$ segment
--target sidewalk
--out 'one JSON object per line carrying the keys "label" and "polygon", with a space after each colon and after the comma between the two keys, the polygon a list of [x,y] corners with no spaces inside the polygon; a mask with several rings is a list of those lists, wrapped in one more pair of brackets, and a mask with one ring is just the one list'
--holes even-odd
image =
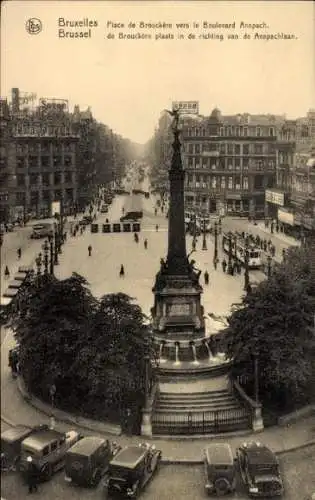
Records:
{"label": "sidewalk", "polygon": [[257,227],[262,231],[268,235],[269,235],[281,241],[289,246],[300,246],[300,242],[296,240],[296,239],[281,232],[279,230],[278,234],[275,229],[273,233],[271,233],[270,227],[266,228],[264,223],[262,222],[258,222],[256,227]]}

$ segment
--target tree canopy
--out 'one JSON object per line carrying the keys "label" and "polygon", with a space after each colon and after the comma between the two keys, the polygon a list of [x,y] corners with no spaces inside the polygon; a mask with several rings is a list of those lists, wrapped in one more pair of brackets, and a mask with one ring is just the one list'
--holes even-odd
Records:
{"label": "tree canopy", "polygon": [[242,306],[228,317],[228,327],[225,341],[227,345],[227,354],[233,360],[232,375],[241,375],[243,379],[247,381],[247,388],[253,388],[253,357],[257,355],[259,366],[259,393],[262,403],[266,406],[282,411],[293,409],[294,406],[305,402],[314,388],[312,384],[314,369],[314,348],[315,344],[314,323],[314,278],[310,273],[309,259],[310,257],[308,249],[295,249],[289,250],[287,260],[277,268],[269,279],[264,281],[254,290],[242,298]]}
{"label": "tree canopy", "polygon": [[87,415],[109,418],[117,421],[130,406],[141,406],[144,397],[145,375],[145,365],[147,357],[154,362],[155,358],[150,332],[140,307],[134,303],[132,298],[122,293],[105,295],[99,300],[93,297],[84,278],[74,273],[70,278],[59,280],[52,276],[40,276],[31,279],[20,295],[18,305],[10,314],[10,321],[20,348],[20,366],[26,385],[32,393],[48,400],[50,387],[54,384],[56,388],[55,402],[61,407],[71,410],[77,410]]}

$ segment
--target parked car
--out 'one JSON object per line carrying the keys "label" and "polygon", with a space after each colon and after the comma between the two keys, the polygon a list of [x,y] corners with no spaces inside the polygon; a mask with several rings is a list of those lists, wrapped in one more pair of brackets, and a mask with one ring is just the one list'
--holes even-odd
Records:
{"label": "parked car", "polygon": [[226,494],[234,491],[236,487],[236,469],[232,449],[228,443],[211,443],[204,451],[204,466],[206,483],[205,488],[208,494],[216,493],[218,495]]}
{"label": "parked car", "polygon": [[108,213],[108,207],[107,205],[103,205],[101,208],[100,212],[103,213]]}
{"label": "parked car", "polygon": [[92,223],[93,222],[93,218],[90,216],[85,216],[79,221],[79,225],[88,225]]}
{"label": "parked car", "polygon": [[31,239],[38,239],[47,237],[55,235],[54,234],[54,230],[51,224],[46,224],[42,223],[44,224],[34,224],[32,228],[32,232],[30,236]]}
{"label": "parked car", "polygon": [[152,477],[157,470],[162,454],[160,450],[156,450],[154,446],[144,443],[138,446],[134,445],[128,446],[120,450],[110,462],[108,472],[108,478],[106,482],[108,498],[136,498],[141,491]]}
{"label": "parked car", "polygon": [[32,435],[42,430],[47,430],[49,426],[42,425],[35,427],[30,427],[22,425],[18,425],[1,433],[1,469],[13,468],[18,469],[21,455],[21,447],[23,440]]}
{"label": "parked car", "polygon": [[90,437],[84,437],[72,446],[65,454],[65,480],[81,486],[96,486],[107,471],[109,464],[109,462],[113,457],[121,448],[113,444],[112,446],[109,441],[99,437],[88,436]]}
{"label": "parked car", "polygon": [[68,449],[76,442],[80,439],[79,433],[75,431],[71,431],[64,433],[49,429],[46,429],[31,435],[22,441],[20,469],[23,474],[27,469],[27,459],[30,455],[34,464],[38,469],[40,479],[47,480],[57,471],[63,468],[65,463],[65,455]]}
{"label": "parked car", "polygon": [[268,497],[281,496],[284,491],[283,484],[280,472],[278,460],[274,453],[266,446],[256,442],[251,442],[245,443],[237,450],[237,458],[242,479],[250,496],[255,497]]}

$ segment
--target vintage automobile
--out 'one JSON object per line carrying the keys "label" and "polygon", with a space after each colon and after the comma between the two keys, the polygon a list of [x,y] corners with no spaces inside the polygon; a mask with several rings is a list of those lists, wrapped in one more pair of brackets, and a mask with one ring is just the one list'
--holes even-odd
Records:
{"label": "vintage automobile", "polygon": [[110,461],[108,472],[108,477],[106,482],[108,498],[136,498],[140,492],[151,478],[158,468],[162,455],[160,450],[156,450],[154,446],[144,443],[138,446],[134,445],[127,446],[117,453],[114,458]]}
{"label": "vintage automobile", "polygon": [[52,223],[43,223],[39,224],[34,224],[32,227],[32,232],[30,236],[31,239],[39,239],[47,237],[50,237],[54,235],[54,228]]}
{"label": "vintage automobile", "polygon": [[107,205],[103,205],[101,208],[100,212],[103,213],[108,213],[108,207]]}
{"label": "vintage automobile", "polygon": [[113,457],[121,448],[115,443],[110,443],[109,441],[99,437],[87,436],[89,437],[84,437],[72,446],[65,454],[65,480],[70,483],[71,482],[80,486],[96,486],[107,471],[109,464],[109,462]]}
{"label": "vintage automobile", "polygon": [[218,495],[223,495],[234,491],[236,486],[236,469],[232,449],[228,443],[211,443],[204,451],[204,466],[206,483],[205,488],[208,494],[216,493]]}
{"label": "vintage automobile", "polygon": [[237,451],[237,458],[242,479],[247,489],[249,495],[253,497],[267,497],[282,496],[284,489],[277,458],[273,452],[266,446],[258,442],[249,442],[243,444]]}
{"label": "vintage automobile", "polygon": [[23,475],[27,470],[27,458],[31,457],[34,465],[38,470],[40,479],[47,480],[57,471],[63,468],[65,463],[65,455],[68,449],[76,442],[80,439],[79,433],[75,431],[71,431],[64,433],[49,429],[39,431],[35,434],[30,436],[23,440],[21,447],[21,453],[20,470]]}
{"label": "vintage automobile", "polygon": [[1,469],[4,470],[11,469],[15,469],[19,468],[19,465],[21,453],[21,445],[24,439],[40,431],[49,429],[47,425],[42,425],[35,427],[31,427],[20,425],[18,425],[5,431],[1,435]]}
{"label": "vintage automobile", "polygon": [[93,218],[90,216],[85,216],[79,221],[79,225],[81,225],[82,226],[91,224],[93,222]]}

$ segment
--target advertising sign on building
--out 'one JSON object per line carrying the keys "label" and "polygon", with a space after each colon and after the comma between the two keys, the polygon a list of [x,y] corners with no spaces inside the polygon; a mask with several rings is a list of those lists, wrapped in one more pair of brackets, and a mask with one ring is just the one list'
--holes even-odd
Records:
{"label": "advertising sign on building", "polygon": [[51,215],[54,216],[56,215],[54,214],[59,214],[60,216],[61,210],[61,205],[60,201],[53,201],[51,204]]}
{"label": "advertising sign on building", "polygon": [[197,101],[173,101],[172,105],[172,109],[174,110],[178,110],[181,114],[199,114],[199,102]]}
{"label": "advertising sign on building", "polygon": [[279,208],[278,211],[278,221],[282,222],[291,226],[295,225],[294,224],[294,214],[283,209]]}
{"label": "advertising sign on building", "polygon": [[33,93],[27,92],[21,92],[20,90],[19,95],[19,99],[20,109],[24,108],[22,107],[27,107],[35,101],[37,97],[36,93],[32,92]]}
{"label": "advertising sign on building", "polygon": [[265,193],[265,201],[276,205],[283,206],[284,206],[284,193],[277,191],[270,190],[266,190]]}
{"label": "advertising sign on building", "polygon": [[60,99],[56,99],[40,98],[39,101],[39,105],[41,113],[45,115],[52,114],[58,114],[68,112],[68,100]]}

